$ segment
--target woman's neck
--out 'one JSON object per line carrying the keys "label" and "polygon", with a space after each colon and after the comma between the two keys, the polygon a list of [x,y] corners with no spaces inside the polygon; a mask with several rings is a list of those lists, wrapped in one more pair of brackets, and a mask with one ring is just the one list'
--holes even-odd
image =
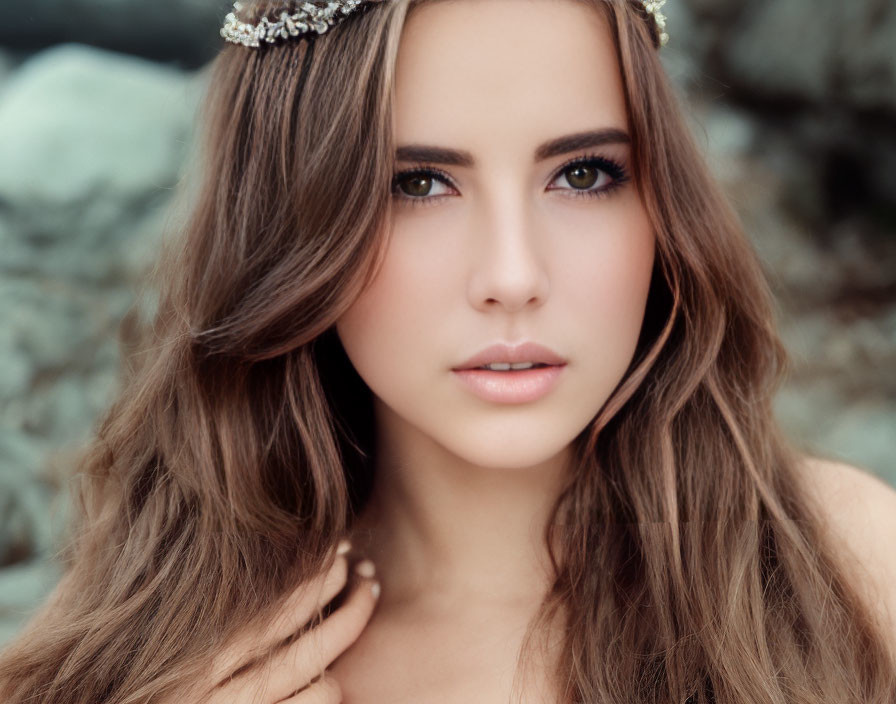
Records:
{"label": "woman's neck", "polygon": [[382,602],[453,608],[469,601],[527,605],[539,604],[551,582],[550,564],[543,536],[551,508],[561,489],[568,463],[569,447],[549,459],[527,467],[480,467],[465,461],[391,414],[381,412],[373,494],[356,522],[352,534],[354,549],[374,560],[382,587]]}

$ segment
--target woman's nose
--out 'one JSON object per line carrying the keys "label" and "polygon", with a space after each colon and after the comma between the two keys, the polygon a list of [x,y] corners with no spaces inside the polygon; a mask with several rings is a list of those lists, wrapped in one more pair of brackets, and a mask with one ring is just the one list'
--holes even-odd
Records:
{"label": "woman's nose", "polygon": [[469,290],[472,306],[485,310],[500,307],[510,312],[517,311],[528,305],[542,305],[548,296],[549,282],[546,243],[540,235],[532,217],[518,204],[495,211],[493,217],[484,217],[475,227],[474,241],[478,244],[471,251]]}

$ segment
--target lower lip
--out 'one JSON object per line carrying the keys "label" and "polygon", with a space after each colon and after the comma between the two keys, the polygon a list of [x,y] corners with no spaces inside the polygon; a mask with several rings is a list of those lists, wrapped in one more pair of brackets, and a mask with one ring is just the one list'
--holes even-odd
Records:
{"label": "lower lip", "polygon": [[541,368],[506,372],[475,369],[453,371],[477,396],[487,401],[498,403],[524,403],[537,400],[549,393],[555,386],[565,365],[558,365]]}

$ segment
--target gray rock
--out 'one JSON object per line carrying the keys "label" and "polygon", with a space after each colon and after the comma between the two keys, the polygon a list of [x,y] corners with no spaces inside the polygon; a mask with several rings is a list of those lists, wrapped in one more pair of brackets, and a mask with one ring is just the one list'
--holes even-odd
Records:
{"label": "gray rock", "polygon": [[839,66],[837,90],[846,96],[849,102],[860,109],[885,109],[892,113],[896,112],[896,13],[896,4],[888,0],[866,0],[862,2],[839,3],[838,7],[845,20],[839,25],[840,50],[837,55]]}
{"label": "gray rock", "polygon": [[887,0],[856,0],[846,3],[835,0],[761,0],[747,4],[733,0],[682,0],[696,19],[696,31],[704,41],[691,44],[701,50],[701,59],[714,61],[710,68],[720,79],[733,81],[736,92],[768,97],[776,96],[818,103],[830,100],[844,101],[858,108],[877,108],[896,109],[896,53],[891,49],[896,43],[896,6]]}
{"label": "gray rock", "polygon": [[[134,298],[127,289],[97,289],[60,282],[0,278],[0,298],[8,303],[7,314],[0,331],[0,421],[9,428],[27,428],[66,441],[80,436],[89,420],[83,406],[66,411],[65,399],[73,399],[69,383],[83,384],[85,378],[102,377],[117,361],[117,333],[119,322]],[[50,398],[53,394],[65,392],[61,399]],[[66,429],[76,432],[70,439]],[[36,410],[49,404],[49,410]],[[73,424],[64,421],[68,416]]]}
{"label": "gray rock", "polygon": [[[191,75],[136,59],[79,45],[64,45],[38,54],[14,69],[0,92],[0,274],[0,297],[8,304],[0,334],[0,567],[51,555],[66,521],[68,493],[60,479],[70,475],[77,450],[88,440],[96,417],[109,406],[118,381],[118,324],[134,298],[130,286],[155,256],[167,215],[166,209],[192,138],[193,117],[201,90]],[[27,573],[1,570],[0,590],[8,589],[4,580]],[[0,609],[9,600],[7,591],[0,594]]]}
{"label": "gray rock", "polygon": [[0,97],[0,211],[0,273],[33,273],[95,281],[123,279],[120,254],[146,218],[157,218],[177,180],[192,130],[198,94],[191,76],[138,59],[77,45],[65,45],[37,54],[14,73]]}
{"label": "gray rock", "polygon": [[61,576],[59,566],[45,559],[40,559],[0,571],[0,647],[11,640],[42,605],[58,582]]}
{"label": "gray rock", "polygon": [[701,69],[692,73],[689,86],[717,100],[720,95],[748,107],[769,134],[779,132],[767,154],[777,154],[778,164],[792,171],[792,186],[787,189],[784,201],[797,217],[809,220],[817,229],[842,217],[864,212],[884,229],[893,229],[886,215],[896,204],[896,182],[892,167],[896,154],[896,51],[896,4],[887,0],[858,0],[846,3],[835,0],[758,0],[749,4],[732,0],[680,0],[692,11],[694,39],[685,39]]}
{"label": "gray rock", "polygon": [[0,401],[7,400],[14,397],[24,395],[29,387],[34,373],[34,364],[28,356],[17,344],[17,336],[14,330],[9,325],[0,325],[0,377]]}
{"label": "gray rock", "polygon": [[3,330],[14,338],[15,346],[28,360],[35,372],[51,372],[70,365],[73,358],[89,353],[98,336],[105,334],[121,311],[114,298],[108,299],[97,291],[61,283],[20,279],[0,280],[0,296],[10,303],[4,322]]}
{"label": "gray rock", "polygon": [[838,7],[843,4],[838,0],[815,0],[811,2],[769,0],[765,2],[751,3],[748,11],[741,16],[741,21],[726,35],[725,54],[730,72],[752,90],[787,96],[797,95],[815,101],[823,100],[831,93],[835,64],[832,52],[834,29],[842,22]]}
{"label": "gray rock", "polygon": [[15,433],[0,427],[0,567],[46,555],[51,550],[55,540],[54,529],[47,519],[56,490],[39,479],[40,468],[47,454],[37,441],[23,433]]}

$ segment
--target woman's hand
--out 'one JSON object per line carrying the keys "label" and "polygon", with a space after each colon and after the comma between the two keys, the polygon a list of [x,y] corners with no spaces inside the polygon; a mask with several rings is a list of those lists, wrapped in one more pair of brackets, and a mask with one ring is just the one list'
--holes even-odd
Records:
{"label": "woman's hand", "polygon": [[[335,679],[328,677],[324,670],[358,638],[373,612],[379,591],[379,585],[373,578],[373,564],[368,560],[363,560],[355,566],[355,576],[344,601],[318,624],[287,645],[279,644],[304,628],[315,613],[323,609],[346,585],[349,575],[347,553],[350,548],[346,540],[340,544],[334,563],[328,572],[299,588],[289,597],[282,610],[267,627],[242,635],[216,660],[204,690],[207,694],[202,701],[211,704],[275,704],[336,704],[342,701],[342,693]],[[271,657],[270,667],[259,667],[256,662],[262,654],[279,648]]]}

